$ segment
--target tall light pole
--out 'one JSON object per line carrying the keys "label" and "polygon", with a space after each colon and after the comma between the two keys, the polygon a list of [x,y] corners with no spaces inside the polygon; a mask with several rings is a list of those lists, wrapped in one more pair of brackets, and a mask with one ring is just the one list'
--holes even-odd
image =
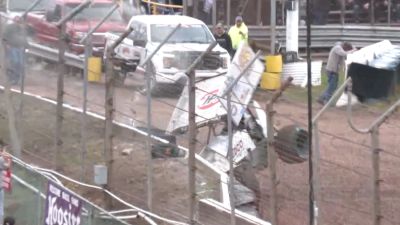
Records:
{"label": "tall light pole", "polygon": [[308,111],[308,129],[309,137],[308,135],[309,151],[309,162],[308,160],[309,166],[309,224],[314,225],[315,208],[314,187],[313,181],[314,181],[313,157],[312,138],[313,137],[312,132],[313,125],[312,124],[312,79],[311,56],[311,4],[310,0],[307,0],[306,3],[307,11],[306,9],[307,37],[307,42],[306,46],[307,56],[307,89]]}

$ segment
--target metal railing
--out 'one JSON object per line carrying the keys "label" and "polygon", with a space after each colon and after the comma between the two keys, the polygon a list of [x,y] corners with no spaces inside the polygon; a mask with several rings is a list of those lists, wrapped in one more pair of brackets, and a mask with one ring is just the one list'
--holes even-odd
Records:
{"label": "metal railing", "polygon": [[[28,54],[45,59],[50,61],[57,62],[58,62],[58,49],[51,48],[43,45],[38,44],[31,42],[29,42]],[[84,58],[74,54],[70,53],[66,53],[65,56],[65,63],[69,66],[75,67],[76,68],[83,69],[84,67]]]}
{"label": "metal railing", "polygon": [[[389,40],[394,44],[400,44],[400,36],[398,35],[400,31],[400,27],[379,26],[359,25],[328,25],[318,26],[312,26],[311,35],[312,47],[313,49],[320,48],[328,48],[333,46],[337,41],[348,41],[358,47],[362,47],[384,40]],[[270,28],[267,26],[249,26],[249,37],[255,41],[266,42],[270,42]],[[280,42],[285,46],[286,31],[284,26],[276,26],[276,40]],[[306,44],[306,26],[299,26],[299,48],[305,48]]]}

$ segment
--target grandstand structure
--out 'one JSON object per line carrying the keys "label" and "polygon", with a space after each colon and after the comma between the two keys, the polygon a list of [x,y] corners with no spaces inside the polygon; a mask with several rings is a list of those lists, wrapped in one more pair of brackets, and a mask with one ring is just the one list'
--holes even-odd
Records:
{"label": "grandstand structure", "polygon": [[[340,41],[348,41],[354,43],[356,47],[360,48],[383,40],[389,40],[395,44],[400,43],[396,34],[400,31],[398,25],[396,18],[399,12],[396,11],[398,7],[394,1],[387,1],[390,3],[385,7],[372,7],[368,10],[361,11],[358,19],[355,18],[353,6],[340,3],[348,1],[339,0],[334,1],[330,1],[329,9],[326,13],[325,23],[321,24],[313,19],[312,34],[312,50],[315,56],[319,58],[326,58],[327,52],[331,46]],[[249,38],[257,43],[261,50],[269,51],[271,33],[269,25],[271,17],[270,12],[271,0],[214,0],[211,10],[206,13],[204,5],[205,1],[192,1],[198,3],[191,6],[187,6],[183,5],[183,10],[186,14],[200,19],[211,26],[219,22],[225,24],[227,28],[234,24],[234,18],[238,15],[242,15],[246,24],[249,28]],[[276,37],[283,47],[285,47],[285,21],[286,11],[290,2],[299,1],[299,19],[300,23],[299,30],[299,54],[302,55],[305,51],[305,26],[306,8],[304,0],[276,0]],[[380,2],[376,0],[370,2]],[[320,0],[312,0],[315,2]]]}

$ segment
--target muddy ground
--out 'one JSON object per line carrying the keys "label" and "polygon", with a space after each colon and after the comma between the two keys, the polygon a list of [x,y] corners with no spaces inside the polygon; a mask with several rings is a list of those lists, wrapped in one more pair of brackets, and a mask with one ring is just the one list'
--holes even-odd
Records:
{"label": "muddy ground", "polygon": [[[321,119],[319,125],[320,129],[321,161],[320,159],[319,214],[320,224],[357,225],[372,224],[372,175],[370,137],[366,134],[359,134],[352,130],[347,123],[345,109],[331,108]],[[113,184],[118,195],[141,207],[146,208],[146,165],[144,147],[144,138],[122,130],[116,136],[115,163]],[[381,176],[382,224],[400,224],[400,215],[398,211],[400,204],[398,184],[400,180],[400,115],[397,113],[380,128],[381,160]],[[187,213],[187,165],[185,159],[155,159],[154,164],[154,191],[155,211],[167,217],[185,221]],[[301,225],[308,223],[308,163],[289,165],[279,161],[278,166],[278,188],[279,222],[283,225]],[[24,128],[25,152],[24,157],[27,161],[52,168],[52,162],[55,114],[54,108],[27,103],[25,110],[26,119]],[[116,121],[143,126],[146,119],[146,98],[137,91],[141,81],[135,76],[127,81],[127,85],[116,90]],[[65,119],[64,140],[64,153],[68,156],[63,168],[63,172],[75,178],[80,179],[80,118],[68,114]],[[284,96],[276,105],[276,126],[281,127],[287,124],[296,123],[306,127],[307,109],[305,102],[292,100]],[[26,90],[55,100],[56,76],[54,70],[47,68],[29,70]],[[88,162],[85,166],[88,172],[87,176],[88,182],[92,182],[92,164],[102,158],[104,124],[91,121],[88,126],[90,132]],[[165,129],[177,99],[162,97],[153,99],[153,123],[155,127]],[[81,106],[82,80],[74,75],[65,78],[66,86],[65,101],[75,106]],[[384,109],[367,106],[357,106],[354,113],[355,123],[361,127],[367,127]],[[89,85],[89,110],[104,114],[104,94],[103,83]],[[269,210],[268,172],[264,170],[258,173],[263,191],[262,200],[262,215],[267,221],[270,217]],[[255,97],[263,105],[271,94],[260,90]],[[100,203],[102,194],[86,191],[85,195]],[[0,136],[6,135],[7,127],[5,121],[1,119]],[[200,148],[205,143],[206,133],[202,131],[198,138]],[[121,154],[122,149],[133,149],[128,157]],[[206,192],[213,193],[213,185],[205,188]],[[181,136],[180,143],[185,144],[186,136]],[[315,104],[314,113],[321,107]],[[4,115],[4,108],[0,111]]]}

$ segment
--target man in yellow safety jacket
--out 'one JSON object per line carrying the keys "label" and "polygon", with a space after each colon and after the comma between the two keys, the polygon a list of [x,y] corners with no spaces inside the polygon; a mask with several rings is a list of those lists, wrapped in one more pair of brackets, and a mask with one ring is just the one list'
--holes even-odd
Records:
{"label": "man in yellow safety jacket", "polygon": [[233,56],[236,51],[240,43],[240,42],[244,41],[247,42],[248,38],[248,29],[244,22],[243,23],[243,19],[241,16],[237,16],[235,20],[235,25],[231,27],[228,33],[232,41]]}

